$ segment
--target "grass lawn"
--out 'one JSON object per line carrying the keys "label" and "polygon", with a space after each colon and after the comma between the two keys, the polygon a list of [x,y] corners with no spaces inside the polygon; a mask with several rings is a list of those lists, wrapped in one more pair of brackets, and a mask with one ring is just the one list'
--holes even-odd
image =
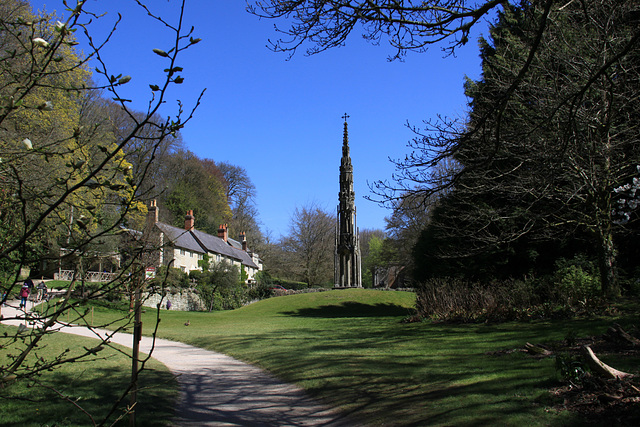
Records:
{"label": "grass lawn", "polygon": [[[547,406],[552,399],[545,390],[557,382],[553,359],[537,360],[519,352],[496,356],[488,353],[502,350],[520,348],[527,342],[540,343],[561,340],[570,335],[602,334],[611,323],[611,319],[544,321],[520,323],[456,325],[400,322],[412,312],[414,294],[404,292],[386,292],[367,290],[338,290],[327,292],[286,296],[268,299],[234,311],[207,313],[163,311],[159,336],[222,352],[262,367],[288,382],[295,382],[332,406],[340,407],[356,419],[370,425],[564,425],[579,424],[582,420],[567,412],[556,412]],[[113,312],[95,309],[95,322],[112,318]],[[147,309],[144,325],[151,325],[155,310]],[[636,366],[618,366],[622,370],[639,371]]]}
{"label": "grass lawn", "polygon": [[[131,372],[131,362],[129,358],[117,351],[108,347],[99,353],[100,360],[64,365],[52,372],[46,372],[38,379],[45,387],[27,381],[4,388],[0,394],[0,426],[86,426],[94,424],[90,418],[76,408],[68,401],[62,399],[48,387],[55,389],[64,394],[93,416],[96,422],[100,421],[109,411],[116,400],[127,386]],[[142,373],[139,382],[139,387],[148,387],[138,393],[139,407],[137,415],[138,426],[148,426],[167,425],[177,396],[177,384],[172,374],[159,362],[152,360]],[[79,352],[74,350],[92,346],[98,341],[61,333],[46,337],[37,350],[38,356],[49,359],[70,348],[69,356]],[[18,328],[7,326],[0,326],[0,341],[7,339],[5,333],[12,337],[16,334]],[[0,363],[4,364],[11,349],[0,350]],[[110,424],[123,412],[119,409],[106,425]],[[117,425],[128,425],[129,421],[128,415]],[[27,359],[27,363],[33,363],[33,359]]]}

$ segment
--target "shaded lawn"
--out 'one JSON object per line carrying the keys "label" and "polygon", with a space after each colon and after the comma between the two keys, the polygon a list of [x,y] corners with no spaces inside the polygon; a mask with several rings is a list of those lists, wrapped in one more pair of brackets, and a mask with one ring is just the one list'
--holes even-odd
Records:
{"label": "shaded lawn", "polygon": [[[332,406],[340,407],[359,421],[373,425],[570,425],[584,423],[577,415],[549,410],[553,400],[546,391],[557,382],[553,359],[534,359],[520,352],[496,356],[489,353],[501,350],[520,348],[527,342],[542,343],[561,340],[574,333],[578,336],[604,333],[612,319],[545,321],[521,323],[454,325],[420,323],[402,324],[402,320],[412,313],[414,298],[412,293],[359,290],[340,290],[313,294],[293,295],[269,299],[231,312],[200,313],[163,311],[159,336],[222,352],[266,369],[285,381],[297,383]],[[149,310],[144,316],[148,326],[155,310]]]}
{"label": "shaded lawn", "polygon": [[[52,372],[45,372],[39,379],[45,387],[37,385],[32,381],[25,381],[3,389],[0,395],[0,426],[41,426],[45,425],[68,426],[84,426],[93,424],[92,420],[75,407],[71,402],[62,399],[53,391],[46,387],[53,388],[78,404],[98,422],[108,413],[116,400],[128,385],[131,373],[131,362],[128,357],[113,349],[107,347],[98,354],[99,360],[64,365]],[[152,359],[146,366],[139,379],[139,386],[144,389],[138,392],[137,426],[168,425],[178,394],[178,386],[174,377],[165,366]],[[75,354],[85,346],[95,346],[96,340],[60,333],[44,338],[36,353],[48,360],[70,348],[69,356]],[[0,335],[9,334],[14,336],[18,328],[7,326],[0,326]],[[0,360],[5,363],[7,353],[17,353],[12,349],[0,350]],[[122,412],[123,405],[110,419],[109,426]],[[128,425],[129,419],[127,415],[118,425]],[[27,363],[33,363],[33,359],[27,359]],[[123,350],[129,355],[131,350]],[[127,396],[124,405],[129,403]]]}

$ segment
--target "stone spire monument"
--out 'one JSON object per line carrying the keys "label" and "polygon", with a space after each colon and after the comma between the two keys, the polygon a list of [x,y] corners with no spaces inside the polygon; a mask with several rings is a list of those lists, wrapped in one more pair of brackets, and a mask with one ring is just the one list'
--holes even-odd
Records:
{"label": "stone spire monument", "polygon": [[361,260],[358,231],[356,224],[355,193],[353,187],[353,168],[351,162],[348,140],[347,120],[349,117],[346,113],[343,117],[344,121],[342,156],[340,168],[340,180],[339,203],[337,209],[337,221],[334,270],[334,288],[355,288],[362,287],[361,266]]}

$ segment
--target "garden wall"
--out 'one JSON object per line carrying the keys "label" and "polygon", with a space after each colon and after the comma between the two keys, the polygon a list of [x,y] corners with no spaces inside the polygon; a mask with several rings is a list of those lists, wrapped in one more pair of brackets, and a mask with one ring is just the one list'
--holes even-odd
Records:
{"label": "garden wall", "polygon": [[[200,297],[193,290],[181,289],[182,290],[166,291],[165,297],[162,300],[162,309],[166,309],[167,305],[167,301],[171,301],[171,310],[182,311],[198,311],[205,310],[205,306]],[[143,306],[156,308],[158,303],[161,301],[161,293],[146,293],[143,297]]]}

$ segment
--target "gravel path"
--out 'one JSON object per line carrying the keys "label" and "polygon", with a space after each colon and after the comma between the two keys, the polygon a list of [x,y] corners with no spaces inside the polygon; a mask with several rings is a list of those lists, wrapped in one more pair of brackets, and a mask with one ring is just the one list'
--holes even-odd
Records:
{"label": "gravel path", "polygon": [[[354,426],[344,416],[308,397],[302,389],[290,384],[283,383],[261,369],[241,362],[228,356],[178,342],[156,338],[153,357],[168,367],[177,377],[180,387],[180,398],[172,425],[183,426]],[[110,336],[109,341],[128,347],[132,347],[132,334],[118,333],[111,336],[112,332],[103,330],[91,330],[85,327],[61,327],[60,332],[95,338]],[[22,311],[17,310],[18,301],[12,301],[2,308],[3,323],[17,326],[21,323]],[[148,353],[151,349],[152,341],[151,337],[142,337],[140,352]]]}

